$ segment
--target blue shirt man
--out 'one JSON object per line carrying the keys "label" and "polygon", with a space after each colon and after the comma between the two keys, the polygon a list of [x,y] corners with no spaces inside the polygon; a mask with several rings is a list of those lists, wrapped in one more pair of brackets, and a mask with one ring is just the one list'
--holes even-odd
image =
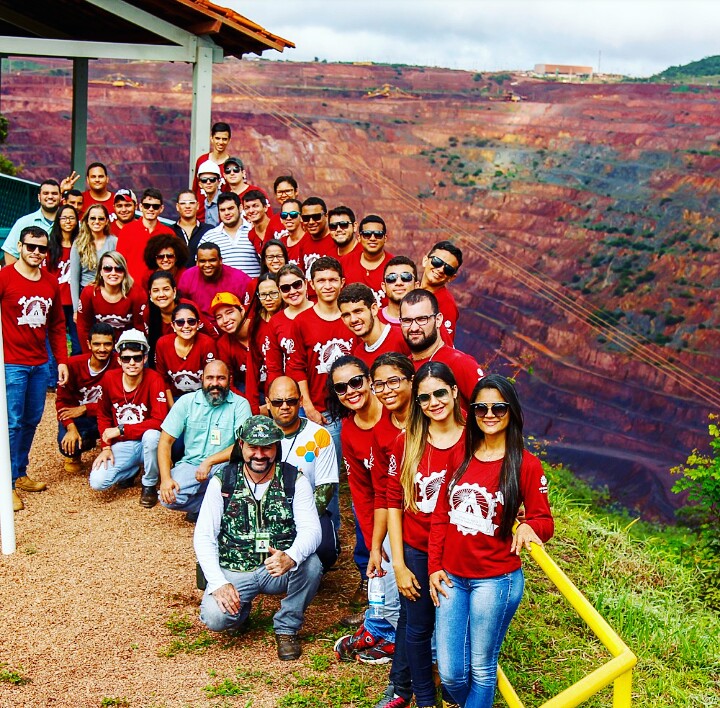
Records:
{"label": "blue shirt man", "polygon": [[[251,415],[250,406],[246,399],[230,391],[230,375],[227,365],[218,359],[207,364],[203,370],[202,389],[184,395],[177,400],[163,422],[158,451],[158,461],[160,476],[159,498],[162,504],[168,508],[187,512],[189,521],[194,521],[203,499],[208,480],[220,466],[229,460],[236,437],[236,432]],[[184,438],[184,456],[173,468],[171,453],[173,444],[182,434]]]}

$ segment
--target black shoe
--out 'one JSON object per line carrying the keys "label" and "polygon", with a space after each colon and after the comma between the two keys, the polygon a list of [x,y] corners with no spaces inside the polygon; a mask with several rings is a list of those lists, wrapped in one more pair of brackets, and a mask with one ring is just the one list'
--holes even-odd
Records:
{"label": "black shoe", "polygon": [[185,519],[188,523],[195,524],[197,521],[199,516],[199,512],[197,511],[190,511],[185,513]]}
{"label": "black shoe", "polygon": [[152,508],[158,503],[158,497],[156,485],[147,486],[142,484],[142,491],[139,504],[146,508]]}
{"label": "black shoe", "polygon": [[296,634],[276,634],[276,636],[278,659],[285,661],[297,660],[301,655],[302,651],[300,641]]}

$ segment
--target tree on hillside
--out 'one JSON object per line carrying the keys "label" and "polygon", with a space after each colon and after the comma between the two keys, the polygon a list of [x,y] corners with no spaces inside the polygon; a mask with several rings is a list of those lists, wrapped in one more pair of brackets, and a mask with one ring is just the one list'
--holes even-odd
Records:
{"label": "tree on hillside", "polygon": [[708,57],[683,65],[672,66],[662,72],[657,74],[655,78],[666,79],[678,79],[683,78],[720,75],[720,55]]}
{"label": "tree on hillside", "polygon": [[[10,160],[5,157],[1,152],[0,155],[0,174],[4,174],[13,176],[17,173],[17,169]],[[4,144],[7,138],[9,124],[7,119],[0,113],[0,145]]]}

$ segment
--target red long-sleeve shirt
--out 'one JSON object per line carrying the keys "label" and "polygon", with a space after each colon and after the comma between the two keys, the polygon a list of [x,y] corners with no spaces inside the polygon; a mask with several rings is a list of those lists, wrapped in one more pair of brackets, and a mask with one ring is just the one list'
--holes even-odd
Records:
{"label": "red long-sleeve shirt", "polygon": [[46,271],[56,277],[60,286],[61,300],[63,305],[72,305],[70,285],[70,257],[71,247],[62,247],[61,255],[54,267],[46,266]]}
{"label": "red long-sleeve shirt", "polygon": [[358,282],[368,285],[372,290],[380,307],[387,303],[387,299],[382,287],[385,267],[393,255],[386,251],[383,260],[376,268],[369,270],[361,263],[362,248],[357,247],[340,259],[346,284]]}
{"label": "red long-sleeve shirt", "polygon": [[433,292],[438,302],[439,307],[439,311],[443,316],[442,330],[447,334],[447,338],[442,338],[450,344],[454,345],[457,321],[459,317],[459,311],[454,298],[447,286],[442,286]]}
{"label": "red long-sleeve shirt", "polygon": [[362,360],[370,368],[374,362],[381,354],[389,352],[398,352],[410,356],[411,352],[402,334],[400,327],[395,325],[386,324],[382,336],[369,348],[360,338],[356,341],[351,354]]}
{"label": "red long-sleeve shirt", "polygon": [[269,330],[269,347],[266,358],[268,387],[274,379],[285,374],[288,359],[295,347],[293,327],[294,320],[288,318],[285,310],[281,310],[271,318]]}
{"label": "red long-sleeve shirt", "polygon": [[374,492],[371,474],[373,429],[363,430],[356,424],[353,414],[342,421],[341,436],[342,453],[347,471],[350,490],[356,516],[367,548],[372,548],[372,543],[374,516]]}
{"label": "red long-sleeve shirt", "polygon": [[[502,460],[482,462],[473,457],[464,475],[453,488],[448,499],[449,474],[442,488],[432,517],[429,550],[429,573],[443,569],[460,577],[477,578],[494,577],[517,570],[521,565],[520,556],[510,552],[513,537],[501,538],[498,532],[503,512],[503,497],[499,489],[499,479]],[[525,510],[525,523],[529,524],[544,543],[551,538],[555,529],[547,496],[548,483],[539,459],[524,450],[519,479],[520,498]]]}
{"label": "red long-sleeve shirt", "polygon": [[414,359],[413,361],[416,371],[426,362],[433,361],[445,363],[450,367],[456,379],[463,409],[467,410],[473,390],[479,379],[483,377],[483,370],[472,356],[443,343],[437,351],[429,357],[422,359]]}
{"label": "red long-sleeve shirt", "polygon": [[157,342],[155,351],[156,365],[156,370],[164,379],[166,388],[170,389],[174,399],[188,392],[199,390],[202,386],[202,372],[205,364],[216,358],[216,342],[210,337],[201,333],[197,334],[193,345],[187,357],[183,358],[178,355],[175,348],[176,333],[161,336]]}
{"label": "red long-sleeve shirt", "polygon": [[418,550],[427,552],[430,530],[431,516],[438,502],[441,486],[446,477],[450,477],[459,466],[463,458],[465,442],[464,431],[458,441],[449,448],[439,449],[427,441],[415,477],[415,502],[419,511],[414,511],[404,508],[404,495],[400,480],[400,475],[405,443],[405,435],[397,436],[393,451],[397,464],[397,475],[388,476],[386,495],[388,508],[403,510],[402,526],[404,543]]}
{"label": "red long-sleeve shirt", "polygon": [[[124,434],[112,442],[139,440],[147,430],[160,430],[163,421],[168,412],[168,404],[163,377],[155,371],[145,368],[139,386],[129,393],[124,390],[122,369],[111,371],[104,376],[102,384],[103,392],[102,398],[97,410],[98,429],[101,437],[106,429],[116,427],[121,422],[124,426]],[[108,443],[102,443],[103,448],[111,447]]]}
{"label": "red long-sleeve shirt", "polygon": [[101,287],[90,284],[82,289],[77,315],[77,325],[78,335],[83,351],[89,352],[88,343],[90,328],[97,322],[105,322],[114,328],[116,340],[122,331],[132,328],[144,331],[145,324],[146,294],[138,287],[133,285],[128,294],[116,302],[108,302],[103,296]]}
{"label": "red long-sleeve shirt", "polygon": [[403,433],[392,423],[389,411],[384,408],[381,418],[373,430],[371,462],[371,471],[374,494],[374,509],[387,509],[387,484],[388,476],[395,476],[398,472],[398,461],[395,456],[394,447],[396,439]]}
{"label": "red long-sleeve shirt", "polygon": [[147,271],[147,267],[144,261],[144,251],[148,241],[151,237],[163,234],[177,236],[172,229],[159,221],[155,221],[155,229],[151,233],[145,225],[143,219],[139,218],[125,225],[118,236],[117,250],[125,257],[129,273],[136,282],[140,285]]}
{"label": "red long-sleeve shirt", "polygon": [[[89,362],[92,355],[82,354],[71,357],[68,361],[68,379],[66,384],[58,386],[56,400],[56,412],[66,408],[71,408],[83,405],[87,408],[85,415],[89,417],[97,417],[97,409],[103,395],[102,382],[105,374],[118,368],[117,358],[112,354],[104,369],[99,372],[90,371]],[[65,427],[74,419],[67,419],[59,422]]]}

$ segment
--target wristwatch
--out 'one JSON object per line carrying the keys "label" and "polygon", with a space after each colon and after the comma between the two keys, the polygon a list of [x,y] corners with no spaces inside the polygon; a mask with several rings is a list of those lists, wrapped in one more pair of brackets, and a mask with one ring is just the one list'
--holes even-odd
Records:
{"label": "wristwatch", "polygon": [[125,435],[124,434],[124,424],[119,422],[117,426],[121,436]]}

